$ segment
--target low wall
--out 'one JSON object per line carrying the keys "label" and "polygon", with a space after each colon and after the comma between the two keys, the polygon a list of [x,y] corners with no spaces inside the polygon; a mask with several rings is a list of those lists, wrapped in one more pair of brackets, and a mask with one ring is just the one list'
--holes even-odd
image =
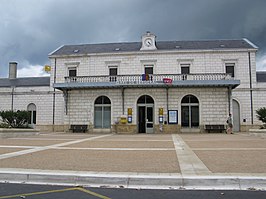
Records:
{"label": "low wall", "polygon": [[0,138],[9,138],[20,137],[24,137],[28,136],[37,135],[39,134],[39,130],[37,129],[14,129],[0,128]]}

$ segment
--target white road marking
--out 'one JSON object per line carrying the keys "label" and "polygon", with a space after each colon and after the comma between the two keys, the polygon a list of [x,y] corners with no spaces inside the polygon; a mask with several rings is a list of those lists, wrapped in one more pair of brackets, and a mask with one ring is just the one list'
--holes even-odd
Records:
{"label": "white road marking", "polygon": [[109,136],[114,135],[112,134],[107,134],[109,135],[104,135],[93,137],[82,139],[75,140],[73,141],[61,143],[47,146],[42,146],[26,150],[19,151],[11,153],[4,154],[0,155],[0,160],[3,159],[14,157],[31,153],[42,151],[56,147],[59,147],[74,144],[86,141],[92,140]]}
{"label": "white road marking", "polygon": [[209,151],[251,151],[262,150],[266,150],[266,148],[190,148],[193,150],[202,151],[206,151],[204,150]]}
{"label": "white road marking", "polygon": [[64,140],[68,141],[66,140],[77,140],[73,138],[72,139],[68,139],[56,138],[10,138],[8,139],[15,140],[36,140],[45,141],[43,140],[51,141],[55,141],[60,140],[58,141],[63,140],[64,142]]}
{"label": "white road marking", "polygon": [[6,145],[0,145],[0,148],[37,148],[40,146],[20,146]]}
{"label": "white road marking", "polygon": [[51,149],[66,150],[100,150],[117,151],[173,151],[176,149],[172,148],[86,148],[72,147],[74,148],[70,147],[54,147]]}

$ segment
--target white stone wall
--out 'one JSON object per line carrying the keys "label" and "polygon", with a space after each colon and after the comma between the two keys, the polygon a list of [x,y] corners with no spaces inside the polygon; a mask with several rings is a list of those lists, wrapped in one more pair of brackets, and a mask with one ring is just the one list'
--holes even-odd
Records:
{"label": "white stone wall", "polygon": [[[266,107],[266,83],[257,83],[256,85],[256,89],[254,89],[253,94],[254,100],[253,98],[254,104],[254,111],[258,110],[259,108]],[[256,113],[254,113],[255,122],[259,124],[261,124],[261,121],[258,120],[256,116]]]}
{"label": "white stone wall", "polygon": [[11,108],[11,90],[13,89],[5,87],[0,87],[0,110],[10,110]]}
{"label": "white stone wall", "polygon": [[[30,103],[35,103],[37,111],[36,121],[37,125],[52,125],[53,116],[53,88],[45,86],[40,86],[36,87],[15,87],[13,95],[13,110],[27,110],[27,108]],[[0,110],[11,110],[12,96],[11,91],[13,90],[10,88],[0,88]],[[63,100],[62,93],[57,91],[56,95],[56,99],[55,124],[63,124],[64,113],[63,106]]]}
{"label": "white stone wall", "polygon": [[[251,124],[250,86],[250,66],[251,68],[251,77],[253,92],[254,123],[259,123],[255,117],[255,111],[257,107],[266,106],[265,100],[263,98],[265,85],[256,83],[256,68],[255,51],[251,52],[249,62],[249,53],[246,51],[231,51],[227,50],[221,51],[183,51],[169,52],[155,51],[151,52],[147,51],[143,52],[123,53],[96,55],[90,55],[82,57],[72,57],[56,58],[56,83],[62,83],[65,81],[64,77],[67,76],[67,66],[77,65],[77,76],[90,76],[109,75],[109,65],[118,65],[118,75],[144,74],[144,64],[154,64],[154,74],[181,74],[181,69],[180,64],[185,63],[191,64],[190,69],[190,74],[207,73],[225,73],[225,63],[235,63],[235,79],[240,80],[242,84],[232,91],[232,98],[238,101],[240,105],[240,118],[241,124]],[[200,106],[201,114],[200,120],[201,124],[216,123],[226,120],[224,118],[228,113],[228,102],[227,89],[223,88],[199,88],[195,89],[169,89],[169,109],[176,109],[180,110],[180,101],[176,101],[191,91],[202,101]],[[121,103],[121,90],[103,90],[97,90],[87,91],[83,91],[71,91],[72,93],[69,103],[76,102],[85,106],[87,110],[89,109],[92,111],[84,113],[83,107],[80,104],[77,108],[83,114],[79,115],[74,115],[75,110],[71,110],[65,122],[66,123],[73,121],[82,123],[86,121],[93,123],[93,103],[85,100],[94,98],[92,96],[105,94],[113,101]],[[153,96],[156,102],[154,111],[158,112],[158,108],[163,107],[166,111],[166,97],[164,89],[125,89],[125,108],[124,113],[126,114],[128,107],[133,108],[133,124],[136,117],[136,107],[131,106],[136,104],[136,96],[147,94]],[[116,110],[112,110],[112,124],[122,113],[121,108],[114,106]],[[51,72],[51,83],[53,83],[53,79],[55,60],[51,58],[52,71]],[[246,123],[242,123],[243,119],[246,119]],[[170,95],[175,95],[175,98],[171,98]],[[154,121],[158,122],[157,116]],[[179,110],[179,119],[181,118]],[[70,114],[74,114],[73,118]]]}
{"label": "white stone wall", "polygon": [[[190,94],[196,96],[199,101],[200,124],[215,124],[223,122],[227,119],[225,117],[228,113],[228,104],[227,89],[223,88],[171,88],[169,91],[169,110],[178,110],[178,123],[181,124],[181,101],[184,96]],[[114,124],[117,119],[123,115],[122,106],[122,93],[120,89],[101,89],[97,90],[74,90],[69,92],[68,111],[66,122],[66,124],[93,124],[94,112],[94,102],[97,97],[104,95],[108,97],[111,101],[111,123]],[[137,116],[137,100],[143,95],[150,95],[154,100],[154,116],[155,124],[158,124],[159,108],[163,108],[165,116],[167,112],[166,95],[166,89],[141,89],[138,88],[134,89],[124,89],[124,114],[127,115],[127,109],[131,107],[133,111],[132,120],[132,124],[136,124]]]}
{"label": "white stone wall", "polygon": [[[77,76],[90,76],[109,75],[109,70],[108,65],[118,65],[118,75],[144,74],[144,64],[154,64],[154,74],[180,74],[181,71],[180,64],[185,63],[191,63],[190,72],[191,74],[200,73],[225,73],[225,63],[236,63],[235,72],[235,78],[241,80],[241,84],[240,87],[245,87],[249,85],[249,67],[248,52],[242,51],[244,52],[238,51],[234,52],[230,51],[224,51],[188,52],[159,52],[146,52],[131,54],[120,54],[98,55],[94,55],[83,57],[74,57],[56,58],[56,82],[61,83],[65,82],[64,78],[67,74],[67,67],[70,66],[77,65]],[[255,53],[251,52],[252,81],[255,85],[256,80],[256,76]],[[51,60],[52,69],[51,74],[51,80],[53,83],[54,65],[54,57]]]}

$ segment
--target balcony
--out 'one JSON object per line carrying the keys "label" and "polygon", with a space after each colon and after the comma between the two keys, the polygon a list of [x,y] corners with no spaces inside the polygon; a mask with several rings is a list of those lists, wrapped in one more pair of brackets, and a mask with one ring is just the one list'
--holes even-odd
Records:
{"label": "balcony", "polygon": [[54,87],[61,90],[64,90],[76,88],[116,88],[149,87],[156,87],[160,88],[165,87],[228,87],[235,88],[240,84],[240,80],[235,80],[229,74],[221,73],[210,73],[206,74],[170,74],[136,75],[128,75],[106,76],[85,76],[65,77],[65,83],[55,83]]}

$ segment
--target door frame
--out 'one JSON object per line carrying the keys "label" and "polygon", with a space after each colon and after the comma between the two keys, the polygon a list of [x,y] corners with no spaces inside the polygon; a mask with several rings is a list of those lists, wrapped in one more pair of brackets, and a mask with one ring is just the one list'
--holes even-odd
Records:
{"label": "door frame", "polygon": [[[140,129],[139,112],[140,111],[139,108],[141,107],[145,107],[145,122],[144,120],[145,124],[145,133],[154,133],[154,104],[137,104],[137,119],[138,129],[138,133],[140,133]],[[148,108],[152,108],[152,122],[148,121],[147,120],[147,110]],[[148,124],[152,124],[152,128],[148,127]]]}
{"label": "door frame", "polygon": [[240,105],[238,101],[234,99],[232,100],[233,116],[233,131],[238,132],[240,131]]}

